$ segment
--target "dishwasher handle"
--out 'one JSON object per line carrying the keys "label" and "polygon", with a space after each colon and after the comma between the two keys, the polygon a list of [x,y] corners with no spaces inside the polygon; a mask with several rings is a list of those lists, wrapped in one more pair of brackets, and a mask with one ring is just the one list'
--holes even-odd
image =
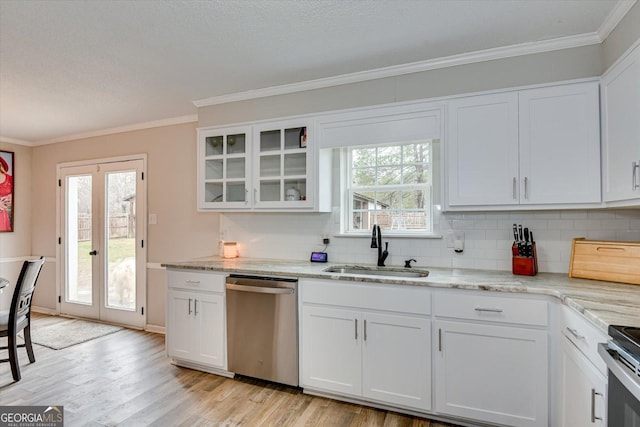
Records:
{"label": "dishwasher handle", "polygon": [[257,293],[270,294],[294,294],[296,289],[292,288],[284,288],[266,287],[256,286],[240,285],[228,283],[226,285],[226,289],[231,290],[237,291]]}

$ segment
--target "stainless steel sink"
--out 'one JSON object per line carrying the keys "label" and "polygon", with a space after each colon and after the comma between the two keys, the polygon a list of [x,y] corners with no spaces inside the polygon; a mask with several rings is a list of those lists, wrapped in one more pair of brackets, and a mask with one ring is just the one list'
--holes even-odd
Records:
{"label": "stainless steel sink", "polygon": [[371,267],[348,265],[337,265],[323,269],[324,272],[340,274],[350,274],[374,276],[402,277],[413,278],[427,277],[430,271],[426,270],[413,268],[387,267]]}

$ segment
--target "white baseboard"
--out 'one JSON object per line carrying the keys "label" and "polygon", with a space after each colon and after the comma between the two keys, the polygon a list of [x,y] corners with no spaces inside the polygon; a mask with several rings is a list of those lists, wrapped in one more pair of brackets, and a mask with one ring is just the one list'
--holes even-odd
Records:
{"label": "white baseboard", "polygon": [[56,315],[60,314],[57,312],[57,310],[44,307],[32,306],[31,310],[38,313],[50,315]]}
{"label": "white baseboard", "polygon": [[145,329],[145,331],[162,334],[165,334],[166,336],[166,327],[157,325],[147,324],[144,329]]}

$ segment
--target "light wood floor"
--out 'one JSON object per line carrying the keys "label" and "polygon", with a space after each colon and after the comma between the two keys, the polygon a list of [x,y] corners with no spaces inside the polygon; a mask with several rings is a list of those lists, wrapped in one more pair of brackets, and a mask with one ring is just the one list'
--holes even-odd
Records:
{"label": "light wood floor", "polygon": [[[36,363],[29,364],[25,349],[19,349],[22,380],[16,383],[12,379],[8,362],[0,364],[0,405],[63,405],[66,426],[200,426],[395,426],[456,427],[451,425],[428,420],[302,394],[299,390],[251,379],[232,379],[172,366],[165,354],[164,335],[132,330],[122,330],[107,336],[61,350],[52,350],[35,344]],[[61,321],[59,317],[34,314],[32,328],[38,328]],[[0,345],[6,345],[6,339],[2,339]]]}

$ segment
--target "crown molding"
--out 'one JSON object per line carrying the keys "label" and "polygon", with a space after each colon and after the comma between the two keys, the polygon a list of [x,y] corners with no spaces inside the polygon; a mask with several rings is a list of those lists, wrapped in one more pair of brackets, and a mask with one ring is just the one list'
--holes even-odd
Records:
{"label": "crown molding", "polygon": [[215,105],[285,94],[330,87],[426,71],[512,57],[597,44],[603,42],[597,32],[542,41],[518,44],[488,49],[428,60],[393,66],[313,80],[217,96],[193,101],[194,105],[199,108]]}
{"label": "crown molding", "polygon": [[597,33],[601,40],[601,42],[604,41],[626,15],[629,11],[635,4],[638,0],[619,0],[598,29]]}
{"label": "crown molding", "polygon": [[1,136],[0,137],[0,142],[3,143],[8,143],[17,145],[30,146],[34,146],[34,143],[32,142],[18,139]]}
{"label": "crown molding", "polygon": [[33,146],[37,146],[69,141],[114,134],[134,131],[148,129],[165,126],[196,122],[198,121],[198,115],[196,114],[164,119],[134,124],[125,126],[109,128],[83,133],[74,134],[46,140],[43,140],[32,143]]}

